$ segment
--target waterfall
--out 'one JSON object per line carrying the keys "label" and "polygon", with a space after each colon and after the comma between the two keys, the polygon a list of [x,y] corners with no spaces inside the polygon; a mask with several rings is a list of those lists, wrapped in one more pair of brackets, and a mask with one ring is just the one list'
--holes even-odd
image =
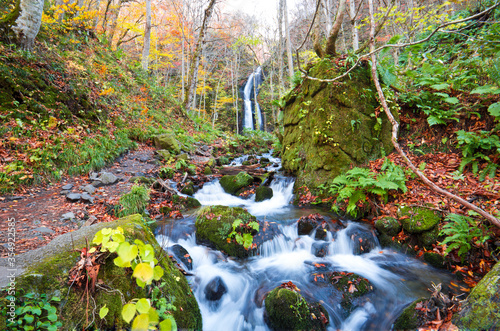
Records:
{"label": "waterfall", "polygon": [[258,129],[263,130],[263,123],[261,111],[260,107],[256,99],[256,96],[259,92],[259,87],[263,80],[262,75],[262,68],[258,67],[249,77],[247,81],[243,90],[244,109],[243,124],[243,129],[248,129],[255,130],[254,122],[254,118],[257,125]]}

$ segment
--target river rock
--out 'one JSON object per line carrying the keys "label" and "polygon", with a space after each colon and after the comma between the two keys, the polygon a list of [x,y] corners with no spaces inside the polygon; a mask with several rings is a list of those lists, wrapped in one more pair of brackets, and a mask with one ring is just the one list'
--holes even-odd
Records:
{"label": "river rock", "polygon": [[[284,169],[297,176],[295,187],[307,186],[312,189],[334,178],[353,165],[360,165],[371,159],[379,158],[383,149],[387,155],[393,148],[391,137],[391,124],[384,113],[376,117],[372,116],[379,105],[376,96],[376,90],[371,78],[369,65],[365,64],[360,66],[350,75],[333,84],[306,79],[285,96],[284,119],[284,131],[282,141],[282,164]],[[308,72],[310,76],[321,78],[330,78],[337,77],[342,69],[328,57],[317,62]],[[394,112],[396,119],[398,121],[398,113]]]}
{"label": "river rock", "polygon": [[250,185],[253,181],[253,177],[248,174],[249,173],[244,172],[240,172],[236,175],[226,175],[221,178],[219,182],[225,192],[237,196],[237,192],[243,188]]}
{"label": "river rock", "polygon": [[367,294],[373,291],[374,289],[369,280],[358,275],[353,273],[343,272],[334,272],[329,275],[329,279],[332,285],[338,290],[342,293],[342,297],[341,306],[347,311],[352,311],[355,306],[354,300]]}
{"label": "river rock", "polygon": [[377,239],[375,235],[371,231],[369,232],[365,229],[356,227],[349,231],[347,234],[350,238],[353,244],[353,253],[356,255],[360,255],[365,253],[369,253],[373,249],[378,246]]}
{"label": "river rock", "polygon": [[169,248],[169,249],[172,253],[176,259],[178,261],[182,262],[187,269],[188,270],[192,270],[192,259],[190,255],[186,249],[182,246],[178,244],[174,244],[174,245]]}
{"label": "river rock", "polygon": [[184,197],[174,194],[176,195],[172,195],[171,199],[173,203],[174,203],[177,210],[187,210],[195,208],[201,207],[201,203],[196,199],[190,196]]}
{"label": "river rock", "polygon": [[181,149],[178,142],[173,134],[161,134],[154,137],[153,140],[155,147],[159,149],[167,150],[175,154],[179,153]]}
{"label": "river rock", "polygon": [[464,303],[462,305],[462,309],[452,320],[455,325],[461,330],[497,330],[500,325],[500,263],[497,262],[494,266],[478,284],[474,287]]}
{"label": "river rock", "polygon": [[325,257],[327,254],[328,256],[329,248],[329,243],[323,242],[314,242],[312,245],[311,249],[311,253],[315,255],[317,257]]}
{"label": "river rock", "polygon": [[[196,230],[196,240],[197,244],[202,244],[224,252],[230,256],[241,258],[247,257],[255,254],[256,249],[245,249],[244,246],[229,238],[229,234],[233,231],[233,222],[238,219],[243,220],[247,224],[252,221],[257,222],[256,218],[250,214],[243,208],[222,206],[207,206],[200,210],[195,222]],[[237,227],[236,230],[243,236],[246,232],[254,236],[260,231],[258,231]]]}
{"label": "river rock", "polygon": [[93,197],[87,193],[86,192],[82,194],[81,197],[82,200],[87,202],[89,203],[93,203],[94,199],[94,197]]}
{"label": "river rock", "polygon": [[436,211],[427,208],[419,207],[402,207],[398,212],[398,216],[401,223],[405,231],[411,234],[419,234],[425,231],[431,230],[433,228],[437,226],[442,218],[440,214]]}
{"label": "river rock", "polygon": [[375,222],[375,227],[380,233],[389,235],[390,236],[394,236],[398,234],[401,231],[402,227],[400,223],[395,218],[391,217],[383,217]]}
{"label": "river rock", "polygon": [[396,320],[393,325],[393,330],[417,330],[422,325],[424,320],[419,316],[419,310],[416,309],[417,304],[428,300],[424,298],[419,298],[412,303],[408,306],[407,306]]}
{"label": "river rock", "polygon": [[69,201],[74,202],[76,202],[80,200],[81,196],[81,194],[75,193],[70,193],[66,195],[66,197]]}
{"label": "river rock", "polygon": [[325,330],[329,320],[327,311],[318,303],[308,303],[301,294],[297,290],[299,289],[285,288],[290,286],[290,283],[286,283],[281,286],[274,289],[268,294],[265,300],[265,321],[272,330]]}
{"label": "river rock", "polygon": [[[25,293],[33,292],[37,296],[44,294],[49,298],[56,295],[65,299],[60,304],[56,302],[51,303],[57,308],[58,319],[63,325],[65,330],[81,329],[85,328],[85,319],[86,313],[93,314],[81,300],[83,291],[76,289],[74,284],[68,282],[70,269],[80,260],[80,250],[90,244],[96,232],[104,228],[114,228],[121,227],[124,231],[125,238],[131,243],[138,239],[152,246],[156,256],[161,257],[162,250],[151,231],[144,223],[141,215],[136,214],[108,223],[98,223],[57,237],[45,246],[35,250],[16,256],[16,267],[24,273],[16,278],[16,289],[23,289]],[[113,261],[115,256],[106,254],[99,269],[98,278],[104,288],[111,288],[115,291],[103,290],[97,287],[89,299],[97,307],[106,306],[109,310],[105,319],[100,319],[97,314],[93,317],[101,330],[119,330],[131,327],[123,320],[121,314],[123,303],[131,300],[150,297],[147,288],[142,288],[138,286],[129,269],[116,266]],[[179,329],[202,330],[202,317],[196,300],[185,277],[172,263],[169,258],[158,258],[158,264],[164,269],[164,273],[159,282],[166,284],[161,289],[163,296],[176,299],[171,301],[175,308],[171,310]],[[0,325],[5,325],[5,316],[0,316]]]}
{"label": "river rock", "polygon": [[185,195],[191,196],[195,193],[194,190],[194,186],[193,182],[189,181],[185,183],[184,182],[182,189],[179,191],[183,194],[187,194]]}
{"label": "river rock", "polygon": [[256,188],[255,197],[255,202],[258,202],[270,199],[273,197],[273,191],[270,187],[264,186],[260,186]]}
{"label": "river rock", "polygon": [[206,286],[204,290],[204,293],[207,300],[212,301],[218,301],[228,290],[226,285],[220,276],[217,276],[209,282]]}
{"label": "river rock", "polygon": [[307,216],[302,216],[297,222],[298,231],[298,235],[309,235],[313,230],[319,226],[324,219],[320,214],[311,214]]}
{"label": "river rock", "polygon": [[73,212],[69,212],[67,213],[66,213],[61,216],[61,220],[64,221],[68,220],[72,220],[76,218]]}

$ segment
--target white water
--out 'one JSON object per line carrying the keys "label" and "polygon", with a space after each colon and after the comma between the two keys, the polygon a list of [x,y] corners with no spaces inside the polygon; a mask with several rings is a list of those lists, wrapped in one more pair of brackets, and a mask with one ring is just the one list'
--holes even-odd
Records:
{"label": "white water", "polygon": [[[249,77],[247,81],[243,90],[244,110],[243,124],[243,128],[254,130],[255,128],[253,118],[254,120],[252,109],[253,108],[255,113],[256,119],[257,129],[262,130],[263,123],[262,118],[260,107],[255,97],[258,92],[259,85],[262,83],[262,68],[258,67]],[[254,107],[252,107],[253,103]]]}
{"label": "white water", "polygon": [[[157,240],[170,246],[178,242],[188,251],[193,261],[192,277],[188,278],[201,310],[203,319],[203,330],[268,330],[263,317],[264,313],[263,302],[266,293],[285,282],[291,281],[301,289],[301,293],[310,301],[320,301],[330,315],[328,330],[390,330],[392,323],[404,306],[420,296],[427,295],[431,282],[440,283],[446,276],[427,266],[402,254],[381,248],[368,225],[352,222],[345,222],[346,228],[338,231],[335,236],[330,233],[327,238],[328,252],[325,257],[316,257],[312,251],[313,245],[326,242],[314,240],[314,232],[309,236],[298,236],[297,229],[298,209],[289,205],[292,198],[293,180],[281,177],[276,179],[271,185],[275,196],[270,200],[257,203],[252,199],[246,200],[226,194],[217,181],[207,184],[194,196],[204,205],[242,206],[259,219],[277,223],[280,234],[260,246],[256,257],[241,260],[226,258],[222,253],[196,244],[192,225],[195,219],[187,219],[173,223],[190,225],[181,232],[192,232],[187,237],[172,233],[159,234]],[[318,272],[315,263],[324,265],[325,271],[337,271],[352,272],[368,279],[376,290],[357,300],[355,309],[346,316],[340,305],[341,294],[330,285],[312,280]],[[207,300],[204,291],[207,284],[217,276],[222,279],[228,290],[217,302]],[[364,255],[354,255],[357,240],[353,234],[363,234],[375,243],[376,247]]]}

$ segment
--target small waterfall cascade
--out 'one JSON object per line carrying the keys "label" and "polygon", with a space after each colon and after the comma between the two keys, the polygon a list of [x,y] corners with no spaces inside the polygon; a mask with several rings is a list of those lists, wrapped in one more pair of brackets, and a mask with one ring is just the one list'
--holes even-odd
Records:
{"label": "small waterfall cascade", "polygon": [[[188,280],[199,305],[203,319],[203,330],[260,330],[265,331],[269,330],[264,317],[266,293],[285,282],[291,281],[299,287],[302,294],[313,302],[321,302],[329,316],[328,330],[391,330],[391,325],[402,310],[415,299],[428,294],[428,289],[431,285],[451,281],[450,274],[439,271],[417,260],[395,251],[381,247],[371,225],[347,220],[335,220],[326,212],[319,209],[305,209],[292,206],[294,178],[277,175],[270,185],[273,191],[273,198],[256,203],[254,197],[243,199],[226,193],[217,180],[206,184],[193,197],[199,200],[202,205],[215,205],[236,206],[245,208],[261,222],[274,223],[273,236],[259,246],[255,256],[245,259],[228,258],[221,251],[196,244],[195,215],[167,224],[156,236],[158,243],[171,252],[174,246],[181,246],[189,253],[190,261]],[[341,304],[343,294],[323,280],[328,278],[328,272],[354,273],[368,280],[373,287],[373,291],[353,301],[353,308],[347,311]],[[316,229],[307,235],[299,235],[298,218],[320,212],[327,223],[340,222],[341,226],[334,230],[330,229],[325,237],[316,236]],[[217,299],[211,296],[217,292]],[[223,290],[215,292],[214,288]]]}
{"label": "small waterfall cascade", "polygon": [[262,68],[258,67],[249,77],[244,87],[243,92],[244,109],[243,110],[243,129],[249,129],[254,130],[256,129],[263,130],[263,123],[261,110],[259,105],[256,99],[256,96],[259,92],[259,87],[263,80],[263,75]]}

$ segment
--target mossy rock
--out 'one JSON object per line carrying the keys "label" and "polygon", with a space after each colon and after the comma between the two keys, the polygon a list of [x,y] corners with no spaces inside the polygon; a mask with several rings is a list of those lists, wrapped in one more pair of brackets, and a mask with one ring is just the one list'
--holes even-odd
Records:
{"label": "mossy rock", "polygon": [[243,188],[252,184],[254,180],[252,176],[245,172],[241,172],[236,175],[226,175],[221,178],[219,182],[225,192],[237,196],[237,192]]}
{"label": "mossy rock", "polygon": [[206,165],[208,166],[205,166],[203,174],[209,176],[207,175],[212,175],[213,173],[211,168],[209,167],[211,166]]}
{"label": "mossy rock", "polygon": [[[148,289],[140,288],[131,276],[131,269],[118,267],[113,262],[115,254],[107,255],[103,265],[99,269],[98,279],[103,282],[91,295],[89,308],[86,312],[86,294],[72,286],[68,284],[69,271],[80,259],[80,253],[76,251],[86,247],[87,243],[91,241],[96,232],[104,228],[115,228],[119,226],[124,230],[125,236],[130,243],[137,239],[152,245],[157,256],[161,256],[162,250],[150,229],[144,224],[141,215],[136,214],[108,223],[101,223],[59,236],[46,246],[31,252],[18,256],[20,266],[26,268],[22,276],[17,277],[17,288],[40,294],[45,293],[47,297],[58,296],[62,299],[58,308],[58,315],[66,330],[79,329],[85,328],[86,314],[89,313],[89,321],[95,321],[94,327],[102,330],[125,329],[129,327],[123,320],[121,316],[123,301],[127,302],[134,298],[143,298],[148,297]],[[172,312],[179,328],[198,329],[202,328],[201,314],[198,305],[186,279],[167,257],[158,262],[165,272],[159,283],[165,282],[163,289],[167,298],[177,308]],[[103,320],[98,316],[99,308],[105,305],[110,309],[107,315]]]}
{"label": "mossy rock", "polygon": [[398,215],[399,219],[405,231],[411,234],[419,234],[425,231],[430,230],[438,225],[442,218],[440,214],[436,211],[427,208],[419,207],[403,207],[399,210]]}
{"label": "mossy rock", "polygon": [[273,197],[273,191],[270,187],[264,186],[260,186],[256,188],[255,197],[255,202],[258,202],[270,199]]}
{"label": "mossy rock", "polygon": [[[374,116],[375,110],[379,105],[376,98],[376,91],[371,78],[369,64],[363,64],[353,71],[349,76],[333,84],[305,79],[302,84],[285,96],[284,119],[284,129],[282,143],[282,164],[284,169],[297,177],[296,187],[306,186],[313,189],[349,169],[350,165],[361,165],[368,160],[381,157],[383,149],[388,154],[393,148],[391,141],[391,124],[384,113],[380,114],[378,119]],[[341,72],[335,60],[325,58],[312,67],[308,73],[311,76],[323,79],[337,77]],[[393,114],[398,121],[398,114],[394,110]]]}
{"label": "mossy rock", "polygon": [[180,192],[183,194],[185,194],[191,196],[194,194],[194,185],[193,183],[189,181],[190,182],[185,183]]}
{"label": "mossy rock", "polygon": [[217,165],[221,166],[226,165],[228,165],[230,162],[229,158],[224,156],[222,156],[217,159]]}
{"label": "mossy rock", "polygon": [[195,222],[196,230],[196,242],[216,249],[224,252],[230,256],[241,258],[252,256],[256,250],[254,249],[247,249],[233,240],[228,241],[229,235],[233,230],[232,225],[236,219],[240,219],[246,223],[253,221],[257,221],[255,217],[242,208],[237,207],[217,206],[204,207],[200,210]]}
{"label": "mossy rock", "polygon": [[419,243],[421,247],[425,247],[427,249],[432,249],[433,245],[437,243],[438,238],[439,234],[439,230],[437,226],[431,229],[431,230],[420,233],[417,237]]}
{"label": "mossy rock", "polygon": [[146,177],[144,176],[137,176],[135,177],[131,177],[129,180],[129,182],[137,184],[145,184],[149,185],[154,183],[155,181],[155,179]]}
{"label": "mossy rock", "polygon": [[196,199],[188,196],[189,197],[182,197],[178,195],[173,195],[171,199],[178,209],[182,210],[186,210],[201,207],[201,203]]}
{"label": "mossy rock", "polygon": [[354,306],[352,301],[357,298],[361,297],[373,291],[374,289],[369,280],[358,275],[353,273],[339,272],[334,272],[329,275],[329,279],[333,286],[342,293],[342,299],[341,303],[342,307],[348,311],[351,311]]}
{"label": "mossy rock", "polygon": [[453,317],[452,322],[461,330],[469,330],[473,331],[480,330],[497,330],[500,326],[500,263],[497,263],[473,289],[462,306],[462,310],[458,314]]}
{"label": "mossy rock", "polygon": [[176,159],[179,160],[188,161],[189,159],[189,155],[187,153],[184,153],[177,155]]}
{"label": "mossy rock", "polygon": [[161,134],[154,137],[153,136],[153,140],[155,147],[161,150],[166,150],[171,152],[175,154],[179,154],[181,150],[181,149],[178,142],[173,134]]}
{"label": "mossy rock", "polygon": [[161,159],[167,161],[170,159],[171,155],[171,154],[168,150],[162,149],[161,150],[157,150],[157,152]]}
{"label": "mossy rock", "polygon": [[437,253],[431,252],[425,252],[423,255],[423,257],[424,261],[428,263],[432,266],[436,268],[445,268],[444,264],[445,260],[445,258],[441,255]]}
{"label": "mossy rock", "polygon": [[422,319],[419,315],[419,311],[416,309],[416,305],[421,302],[428,300],[424,298],[421,298],[416,300],[411,304],[403,310],[403,311],[395,321],[393,326],[393,330],[417,330],[423,323]]}
{"label": "mossy rock", "polygon": [[325,318],[328,322],[328,313],[318,304],[309,304],[302,295],[295,291],[284,287],[277,287],[268,294],[265,300],[265,318],[268,325],[272,330],[326,330],[325,326],[320,317],[322,313]]}
{"label": "mossy rock", "polygon": [[383,217],[375,222],[375,228],[381,233],[385,234],[389,236],[394,236],[398,234],[401,231],[402,227],[401,225],[395,218],[391,217]]}

